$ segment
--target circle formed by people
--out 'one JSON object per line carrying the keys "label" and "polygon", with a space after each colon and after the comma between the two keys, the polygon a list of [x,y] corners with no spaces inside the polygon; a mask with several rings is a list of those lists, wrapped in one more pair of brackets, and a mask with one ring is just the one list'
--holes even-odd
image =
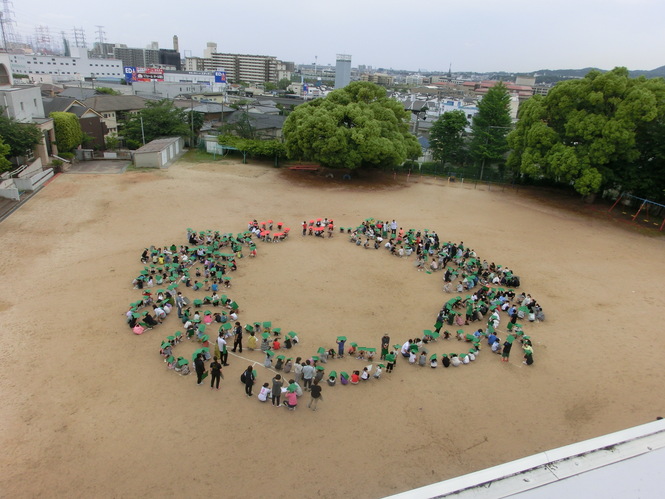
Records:
{"label": "circle formed by people", "polygon": [[[230,383],[229,354],[233,357],[233,376],[238,375],[247,396],[294,410],[306,390],[312,395],[308,408],[316,410],[318,401],[323,400],[321,386],[356,385],[394,375],[398,363],[434,369],[469,366],[477,362],[510,362],[515,345],[519,345],[519,361],[525,366],[534,366],[534,344],[526,329],[546,319],[541,305],[527,293],[520,291],[521,279],[508,267],[483,258],[462,242],[443,242],[434,230],[400,227],[396,221],[367,218],[357,225],[337,227],[331,218],[311,218],[303,221],[297,236],[282,222],[252,220],[242,233],[224,233],[219,231],[186,229],[186,241],[166,247],[148,246],[140,255],[142,268],[131,282],[141,296],[129,305],[126,315],[128,327],[137,335],[167,330],[159,339],[159,355],[168,369],[184,377],[193,374],[199,387],[210,377],[210,389],[220,390],[220,380]],[[346,336],[331,337],[322,344],[312,344],[305,335],[273,323],[269,318],[243,318],[242,308],[233,298],[234,272],[248,261],[259,257],[259,250],[268,252],[271,244],[298,244],[298,238],[347,239],[354,250],[373,250],[382,258],[394,257],[394,265],[411,261],[419,275],[441,277],[443,304],[439,310],[432,310],[432,329],[411,332],[408,338],[392,338],[388,331],[373,345],[361,345]],[[259,370],[273,378],[253,394]]]}

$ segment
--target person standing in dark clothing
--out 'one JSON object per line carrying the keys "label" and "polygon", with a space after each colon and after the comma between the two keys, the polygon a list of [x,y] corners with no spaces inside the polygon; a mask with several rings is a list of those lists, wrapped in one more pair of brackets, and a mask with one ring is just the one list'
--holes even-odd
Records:
{"label": "person standing in dark clothing", "polygon": [[317,380],[315,380],[312,385],[311,390],[311,398],[308,407],[314,411],[318,410],[316,408],[319,401],[322,400],[322,394],[321,396],[322,389],[319,385]]}
{"label": "person standing in dark clothing", "polygon": [[236,349],[239,349],[239,353],[242,353],[242,346],[243,332],[241,327],[240,322],[236,321],[233,331],[234,335],[234,342],[232,351],[236,353]]}
{"label": "person standing in dark clothing", "polygon": [[219,390],[220,379],[222,376],[222,366],[220,362],[218,362],[218,358],[213,356],[213,361],[210,366],[211,374],[211,384],[210,386],[212,390],[216,382],[216,389]]}
{"label": "person standing in dark clothing", "polygon": [[243,378],[245,385],[245,392],[247,396],[252,397],[252,388],[254,383],[255,377],[253,373],[253,369],[251,364],[243,374]]}
{"label": "person standing in dark clothing", "polygon": [[205,366],[203,358],[203,354],[198,354],[194,362],[195,364],[195,369],[197,376],[197,385],[202,385],[203,376],[205,372]]}

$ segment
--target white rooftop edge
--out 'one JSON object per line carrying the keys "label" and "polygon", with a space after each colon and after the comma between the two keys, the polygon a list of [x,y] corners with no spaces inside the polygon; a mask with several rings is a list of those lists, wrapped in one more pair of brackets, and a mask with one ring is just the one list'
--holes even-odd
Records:
{"label": "white rooftop edge", "polygon": [[613,498],[665,498],[665,419],[649,423],[537,454],[510,462],[437,483],[390,496],[385,499],[410,499],[454,497],[462,499],[517,497],[527,499],[594,497]]}

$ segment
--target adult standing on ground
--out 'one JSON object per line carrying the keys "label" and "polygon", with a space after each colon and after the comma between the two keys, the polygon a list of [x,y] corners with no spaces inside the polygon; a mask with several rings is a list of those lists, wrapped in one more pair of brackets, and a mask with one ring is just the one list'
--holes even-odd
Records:
{"label": "adult standing on ground", "polygon": [[255,379],[253,368],[250,364],[242,376],[245,386],[245,392],[248,397],[252,397],[252,389]]}
{"label": "adult standing on ground", "polygon": [[184,305],[184,299],[181,292],[178,292],[175,301],[179,318],[182,318],[183,315],[182,312]]}
{"label": "adult standing on ground", "polygon": [[382,337],[381,342],[381,353],[380,360],[385,360],[389,352],[390,342],[390,338],[386,332]]}
{"label": "adult standing on ground", "polygon": [[223,336],[224,336],[224,333],[221,329],[217,341],[217,346],[219,353],[221,362],[223,366],[228,366],[227,360],[228,358],[227,343]]}
{"label": "adult standing on ground", "polygon": [[271,399],[272,401],[272,405],[279,408],[281,401],[281,390],[283,385],[283,381],[281,375],[277,374],[272,380],[272,395]]}
{"label": "adult standing on ground", "polygon": [[505,342],[504,342],[502,351],[501,356],[502,356],[501,360],[505,362],[509,362],[510,350],[511,352],[512,345],[514,338],[510,334]]}
{"label": "adult standing on ground", "polygon": [[240,322],[236,321],[233,331],[234,335],[234,342],[232,351],[236,353],[236,349],[239,349],[239,353],[242,353],[242,346],[243,332],[241,327]]}
{"label": "adult standing on ground", "polygon": [[196,358],[194,362],[195,364],[195,369],[197,376],[197,385],[202,385],[203,375],[205,371],[205,366],[203,358],[203,354],[199,353]]}
{"label": "adult standing on ground", "polygon": [[218,357],[214,355],[213,361],[210,365],[211,377],[211,384],[210,386],[212,390],[216,382],[216,389],[219,390],[219,386],[220,380],[222,376],[222,366],[220,362],[218,362]]}
{"label": "adult standing on ground", "polygon": [[311,361],[308,359],[305,366],[303,366],[302,372],[303,382],[303,386],[306,392],[311,388],[313,377],[315,372],[315,368],[311,365]]}
{"label": "adult standing on ground", "polygon": [[322,389],[319,384],[318,380],[314,380],[313,384],[311,388],[311,398],[308,404],[308,408],[310,408],[314,411],[316,411],[317,403],[318,405],[319,400],[322,400],[322,393],[321,395]]}

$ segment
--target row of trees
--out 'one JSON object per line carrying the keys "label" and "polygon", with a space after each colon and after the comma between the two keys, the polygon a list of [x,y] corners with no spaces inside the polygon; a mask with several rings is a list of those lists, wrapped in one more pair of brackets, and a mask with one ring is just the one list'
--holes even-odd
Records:
{"label": "row of trees", "polygon": [[510,115],[510,97],[506,87],[500,83],[490,89],[478,105],[478,113],[470,124],[464,111],[458,110],[445,113],[434,123],[430,131],[430,146],[435,160],[440,161],[442,165],[449,164],[462,166],[472,161],[481,165],[480,179],[482,179],[484,166],[503,162],[508,148],[506,137],[511,128],[512,121]]}

